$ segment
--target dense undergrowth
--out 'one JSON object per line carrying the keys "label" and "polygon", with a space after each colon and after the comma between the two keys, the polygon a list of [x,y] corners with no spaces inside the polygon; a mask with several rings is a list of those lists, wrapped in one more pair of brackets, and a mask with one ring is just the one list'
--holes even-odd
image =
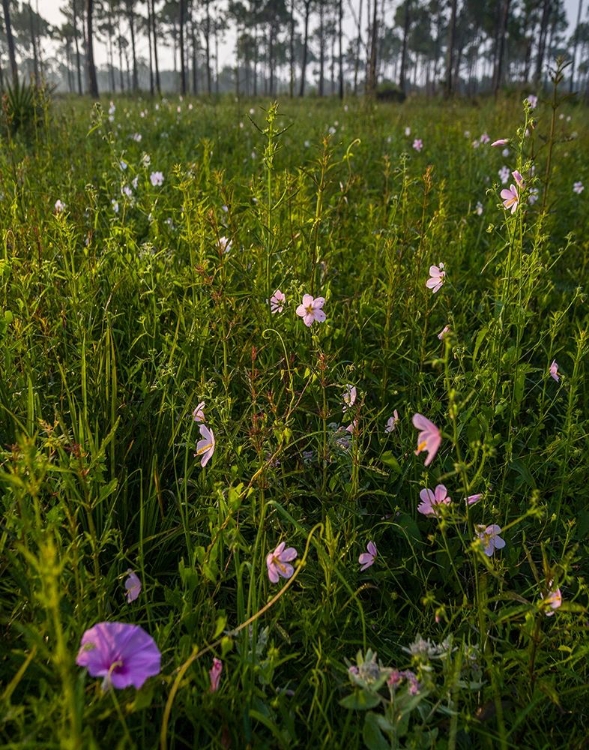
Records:
{"label": "dense undergrowth", "polygon": [[[4,134],[0,154],[0,362],[0,481],[2,504],[0,539],[0,747],[277,748],[306,747],[581,748],[589,731],[587,605],[589,509],[588,396],[589,134],[586,111],[546,94],[534,108],[520,96],[481,105],[411,101],[399,106],[313,101],[271,103],[191,100],[56,101],[30,129]],[[75,663],[82,634],[98,622],[141,624],[161,649],[161,672],[138,689],[108,690]],[[426,467],[411,419],[418,412],[442,431],[440,448]],[[293,576],[270,581],[267,557],[282,542],[298,551]],[[306,326],[296,311],[305,294],[324,298],[325,321]],[[417,511],[422,491],[442,484],[450,498],[428,515]],[[515,212],[504,210],[499,192],[512,184],[515,169],[523,176]],[[205,423],[216,439],[210,461],[194,454]],[[125,585],[129,568],[142,580],[141,594],[127,603]],[[224,664],[217,690],[210,690],[213,656]],[[439,290],[426,286],[432,265],[438,267]],[[286,297],[283,305],[269,304],[277,289]],[[374,562],[360,571],[362,553]]]}

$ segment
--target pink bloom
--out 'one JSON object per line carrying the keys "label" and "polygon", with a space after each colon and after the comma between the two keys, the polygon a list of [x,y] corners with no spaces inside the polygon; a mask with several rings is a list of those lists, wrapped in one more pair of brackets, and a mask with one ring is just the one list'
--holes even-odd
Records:
{"label": "pink bloom", "polygon": [[419,504],[417,509],[419,513],[428,516],[436,516],[438,513],[438,505],[450,505],[451,499],[447,494],[447,488],[443,485],[440,484],[436,486],[435,491],[426,488],[426,489],[421,490],[420,495],[421,503]]}
{"label": "pink bloom", "polygon": [[270,299],[271,314],[280,313],[283,311],[285,300],[285,296],[278,288],[274,293]]}
{"label": "pink bloom", "polygon": [[478,493],[480,494],[475,494],[467,497],[466,500],[467,505],[473,505],[479,502],[482,497],[482,493]]}
{"label": "pink bloom", "polygon": [[205,417],[204,413],[205,401],[201,401],[193,411],[192,415],[195,422],[205,422]]}
{"label": "pink bloom", "polygon": [[387,421],[385,429],[385,433],[390,433],[394,430],[397,423],[399,420],[398,410],[394,410],[393,415]]}
{"label": "pink bloom", "polygon": [[377,556],[377,547],[373,541],[369,541],[367,545],[367,552],[360,554],[358,561],[361,565],[360,572],[364,571],[374,563]]}
{"label": "pink bloom", "polygon": [[359,420],[355,419],[347,426],[346,431],[351,434],[353,434],[357,431],[358,421]]}
{"label": "pink bloom", "polygon": [[59,213],[63,212],[65,210],[66,206],[59,198],[55,203],[54,207],[56,212]]}
{"label": "pink bloom", "polygon": [[357,396],[357,391],[356,387],[348,384],[346,387],[346,391],[343,396],[344,405],[343,407],[343,411],[346,411],[353,406],[356,400]]}
{"label": "pink bloom", "polygon": [[444,282],[446,274],[444,270],[444,264],[442,263],[438,266],[432,265],[429,270],[430,278],[426,282],[426,287],[433,290],[431,291],[435,294],[442,286]]}
{"label": "pink bloom", "polygon": [[489,135],[485,132],[480,137],[480,143],[485,144],[489,142],[491,140],[490,139]]}
{"label": "pink bloom", "polygon": [[523,190],[524,188],[524,181],[522,176],[520,172],[516,170],[512,172],[512,175],[518,187]]}
{"label": "pink bloom", "polygon": [[548,608],[549,607],[553,611],[547,611],[546,616],[554,616],[554,610],[558,609],[562,604],[562,595],[559,587],[549,593],[545,598],[541,595],[543,600],[543,604]]}
{"label": "pink bloom", "polygon": [[499,147],[504,145],[508,143],[510,139],[502,138],[504,139],[499,139],[490,144],[493,147]]}
{"label": "pink bloom", "polygon": [[439,340],[443,340],[445,338],[446,334],[450,332],[450,328],[447,324],[440,332],[437,336]]}
{"label": "pink bloom", "polygon": [[532,109],[536,108],[538,101],[538,99],[536,95],[531,94],[523,101],[528,102],[528,103],[531,109]]}
{"label": "pink bloom", "polygon": [[422,139],[417,139],[416,137],[413,142],[412,146],[416,151],[420,152],[423,148],[423,144]]}
{"label": "pink bloom", "polygon": [[556,382],[559,382],[560,378],[560,376],[558,372],[558,365],[557,363],[554,359],[551,364],[549,369],[550,375]]}
{"label": "pink bloom", "polygon": [[312,295],[306,294],[303,297],[302,304],[299,305],[296,310],[296,314],[303,318],[303,321],[308,328],[316,321],[319,322],[323,322],[326,320],[326,316],[322,308],[325,302],[324,297],[313,298]]}
{"label": "pink bloom", "polygon": [[503,189],[500,194],[501,199],[503,199],[503,204],[505,209],[511,208],[511,213],[513,214],[517,208],[519,200],[519,197],[517,189],[515,185],[511,185],[509,189]]}
{"label": "pink bloom", "polygon": [[421,414],[415,413],[412,419],[413,425],[420,431],[418,435],[418,445],[415,454],[417,455],[425,450],[428,454],[423,466],[429,466],[436,454],[440,446],[442,438],[440,430],[431,421]]}
{"label": "pink bloom", "polygon": [[479,525],[477,527],[477,534],[483,545],[483,551],[489,558],[493,555],[495,551],[504,548],[506,544],[504,540],[498,535],[501,533],[501,529],[497,524],[493,524],[486,527]]}
{"label": "pink bloom", "polygon": [[215,451],[215,439],[213,431],[208,429],[205,424],[201,424],[199,429],[202,439],[197,442],[195,457],[201,456],[201,466],[205,467]]}
{"label": "pink bloom", "polygon": [[125,582],[125,588],[127,592],[126,596],[127,598],[127,602],[130,603],[134,601],[138,598],[142,588],[141,582],[139,578],[130,568],[127,572],[129,574]]}
{"label": "pink bloom", "polygon": [[269,578],[272,583],[277,583],[280,576],[288,580],[294,574],[294,567],[288,563],[296,558],[298,554],[295,548],[290,547],[285,549],[285,542],[281,542],[272,553],[268,553],[266,560]]}
{"label": "pink bloom", "polygon": [[209,670],[210,686],[210,692],[214,692],[218,691],[220,679],[223,668],[223,664],[221,660],[215,657],[213,660],[212,668]]}

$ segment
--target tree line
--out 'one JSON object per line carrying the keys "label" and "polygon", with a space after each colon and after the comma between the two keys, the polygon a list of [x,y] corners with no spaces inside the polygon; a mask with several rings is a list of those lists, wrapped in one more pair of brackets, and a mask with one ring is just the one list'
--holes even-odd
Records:
{"label": "tree line", "polygon": [[[563,0],[66,0],[61,7],[64,23],[52,26],[38,10],[38,1],[2,0],[3,22],[0,32],[0,88],[23,77],[35,81],[61,81],[65,90],[98,97],[100,89],[115,93],[147,90],[154,95],[168,89],[183,94],[213,94],[232,89],[238,95],[329,95],[364,94],[402,98],[411,91],[439,94],[498,92],[503,85],[542,86],[548,63],[558,55],[569,58],[569,87],[589,92],[589,22],[583,19],[583,0],[579,0],[575,25],[569,29]],[[98,43],[106,49],[106,65],[97,71],[94,52]],[[172,51],[173,70],[161,70],[162,48]],[[221,65],[219,49],[231,43],[232,57]]]}

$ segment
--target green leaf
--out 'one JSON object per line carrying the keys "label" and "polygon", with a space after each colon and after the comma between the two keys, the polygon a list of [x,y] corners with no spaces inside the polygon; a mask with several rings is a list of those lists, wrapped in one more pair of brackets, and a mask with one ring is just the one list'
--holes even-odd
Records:
{"label": "green leaf", "polygon": [[365,717],[363,732],[363,739],[368,750],[390,750],[390,744],[383,735],[379,726],[378,715],[373,712],[368,712]]}
{"label": "green leaf", "polygon": [[381,699],[379,695],[368,691],[360,689],[340,700],[340,705],[346,708],[354,710],[367,710],[375,707],[380,704]]}

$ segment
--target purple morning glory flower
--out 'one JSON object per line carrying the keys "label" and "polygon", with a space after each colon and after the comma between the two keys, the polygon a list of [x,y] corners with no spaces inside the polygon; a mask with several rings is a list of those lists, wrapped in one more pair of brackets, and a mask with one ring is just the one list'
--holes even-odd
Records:
{"label": "purple morning glory flower", "polygon": [[148,677],[156,675],[160,672],[161,654],[153,638],[139,626],[130,624],[111,622],[102,622],[85,631],[82,637],[80,649],[76,658],[77,666],[86,667],[91,677],[103,677],[103,691],[111,686],[120,690],[131,685],[137,688],[141,687]]}

